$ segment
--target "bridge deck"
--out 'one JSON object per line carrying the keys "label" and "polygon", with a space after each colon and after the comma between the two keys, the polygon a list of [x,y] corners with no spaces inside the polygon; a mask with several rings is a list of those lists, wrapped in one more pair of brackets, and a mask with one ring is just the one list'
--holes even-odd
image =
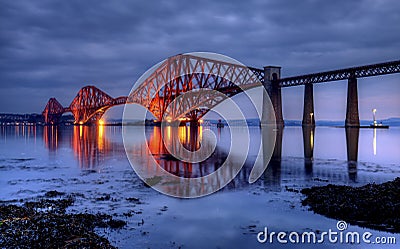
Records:
{"label": "bridge deck", "polygon": [[[104,92],[94,86],[87,86],[82,88],[72,102],[68,107],[63,107],[56,99],[51,98],[45,108],[43,114],[47,123],[56,123],[61,114],[65,112],[71,111],[74,115],[76,123],[84,123],[100,119],[102,114],[111,106],[129,103],[139,103],[149,109],[153,104],[153,107],[158,104],[157,108],[153,108],[152,112],[158,108],[160,111],[153,113],[157,118],[161,119],[166,106],[174,99],[177,93],[191,90],[195,88],[209,88],[220,91],[230,96],[232,96],[242,91],[255,87],[260,86],[259,81],[264,82],[264,78],[265,74],[264,70],[237,64],[230,61],[219,61],[212,58],[206,58],[190,55],[178,55],[165,61],[159,69],[154,72],[152,76],[135,89],[129,96],[122,96],[117,98],[113,98]],[[400,60],[388,62],[315,73],[279,79],[279,87],[286,87],[365,77],[397,73],[400,73]],[[240,88],[235,85],[231,82],[240,82]],[[204,73],[208,77],[201,77]],[[248,73],[250,69],[254,74]]]}
{"label": "bridge deck", "polygon": [[[279,81],[279,87],[286,87],[310,84],[320,83],[332,81],[344,80],[348,79],[352,77],[357,78],[367,77],[387,74],[400,73],[400,60],[396,60],[398,61],[393,61],[375,64],[347,68],[328,71],[308,74],[296,76],[281,78]],[[264,82],[264,70],[252,67],[248,67],[258,77],[261,82]]]}

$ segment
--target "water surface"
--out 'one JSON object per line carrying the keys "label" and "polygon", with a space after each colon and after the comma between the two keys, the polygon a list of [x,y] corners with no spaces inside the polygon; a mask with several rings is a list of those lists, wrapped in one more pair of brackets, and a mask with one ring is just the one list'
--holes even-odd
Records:
{"label": "water surface", "polygon": [[[332,183],[357,186],[372,182],[384,182],[400,176],[400,129],[395,127],[385,130],[364,129],[349,131],[340,128],[318,127],[314,130],[304,130],[300,127],[287,127],[277,134],[277,145],[271,162],[261,178],[251,186],[247,181],[262,135],[258,127],[250,127],[249,131],[251,142],[249,155],[243,168],[232,182],[219,192],[203,198],[189,200],[167,197],[145,186],[132,169],[127,159],[122,141],[122,128],[114,126],[89,127],[85,126],[53,127],[18,126],[0,126],[0,200],[8,200],[38,197],[51,189],[71,193],[80,193],[70,211],[105,212],[127,221],[127,227],[117,231],[98,230],[120,248],[177,248],[181,246],[188,248],[264,248],[272,245],[258,243],[255,236],[267,226],[270,231],[322,231],[335,228],[338,221],[314,214],[301,205],[302,195],[292,191],[307,187]],[[229,135],[245,136],[241,127],[219,129],[210,127],[218,139],[217,149],[211,158],[202,163],[186,164],[171,158],[160,143],[158,127],[146,127],[146,141],[140,140],[141,127],[130,127],[132,134],[138,133],[132,138],[138,163],[144,163],[153,157],[166,170],[183,177],[196,177],[216,171],[230,149]],[[389,234],[349,225],[348,231],[371,231],[376,237]],[[319,247],[346,248],[345,244],[324,244]],[[188,129],[182,139],[187,142]],[[271,247],[285,247],[276,243]],[[186,144],[195,148],[197,143]],[[152,149],[149,155],[146,145]],[[354,247],[365,248],[362,244]],[[299,249],[307,246],[299,244]]]}

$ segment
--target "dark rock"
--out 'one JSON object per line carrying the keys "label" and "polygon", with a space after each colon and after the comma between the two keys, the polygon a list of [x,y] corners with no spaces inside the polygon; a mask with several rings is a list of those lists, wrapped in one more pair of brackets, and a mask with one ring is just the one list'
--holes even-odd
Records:
{"label": "dark rock", "polygon": [[109,201],[111,198],[110,194],[106,194],[100,197],[96,198],[97,201]]}
{"label": "dark rock", "polygon": [[126,224],[124,221],[116,220],[109,215],[103,214],[90,214],[86,213],[70,214],[65,213],[66,208],[74,203],[72,198],[58,200],[40,199],[36,201],[26,202],[23,206],[11,205],[0,205],[0,248],[115,248],[110,244],[108,240],[98,235],[94,231],[94,227],[122,228]]}
{"label": "dark rock", "polygon": [[53,191],[49,191],[45,193],[45,197],[52,198],[52,197],[56,197],[65,195],[65,193],[63,192],[59,192],[55,190],[51,190]]}
{"label": "dark rock", "polygon": [[126,222],[121,220],[110,219],[108,222],[109,227],[112,228],[121,228],[125,226],[126,224]]}
{"label": "dark rock", "polygon": [[306,197],[302,202],[303,205],[308,205],[315,212],[326,216],[332,218],[344,220],[350,223],[385,231],[396,232],[400,232],[400,177],[394,180],[381,184],[368,184],[361,187],[339,186],[330,184],[326,186],[308,188],[301,191]]}
{"label": "dark rock", "polygon": [[129,197],[125,199],[128,200],[126,201],[132,202],[136,204],[144,204],[139,200],[141,199],[133,197]]}

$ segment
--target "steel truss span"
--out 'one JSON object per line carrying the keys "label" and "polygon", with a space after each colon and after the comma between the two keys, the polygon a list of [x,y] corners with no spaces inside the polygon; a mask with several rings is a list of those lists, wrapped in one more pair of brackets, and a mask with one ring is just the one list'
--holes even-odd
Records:
{"label": "steel truss span", "polygon": [[358,78],[374,76],[389,74],[400,73],[400,60],[397,61],[394,61],[382,63],[356,67],[349,68],[316,73],[298,76],[283,78],[279,80],[279,86],[282,87],[298,86],[299,85],[319,83],[333,81],[344,80],[352,78]]}
{"label": "steel truss span", "polygon": [[[153,114],[158,121],[162,121],[164,115],[172,115],[171,119],[182,118],[195,121],[202,117],[208,110],[202,109],[203,105],[210,107],[217,105],[221,101],[211,101],[205,97],[201,99],[193,99],[184,103],[174,102],[173,105],[178,104],[182,106],[169,106],[175,99],[184,93],[201,89],[208,89],[218,91],[229,97],[248,89],[261,86],[260,81],[264,86],[269,84],[265,80],[265,70],[254,68],[238,64],[234,61],[222,61],[212,58],[207,58],[189,54],[172,56],[164,61],[141,82],[127,97],[123,96],[114,98],[94,86],[86,86],[81,89],[68,107],[64,107],[54,98],[50,98],[42,114],[47,124],[57,124],[62,114],[66,112],[72,112],[76,124],[96,123],[110,107],[127,103],[135,103],[143,106]],[[396,73],[400,73],[400,60],[368,65],[284,78],[278,79],[277,83],[278,88],[358,78]],[[191,110],[183,116],[184,111]]]}
{"label": "steel truss span", "polygon": [[42,114],[44,117],[45,123],[48,124],[57,124],[61,116],[65,111],[64,107],[54,98],[50,98]]}
{"label": "steel truss span", "polygon": [[[176,98],[182,94],[193,90],[204,89],[214,90],[222,93],[229,97],[250,88],[261,86],[261,83],[253,72],[246,66],[224,61],[220,61],[213,59],[186,54],[184,55],[178,55],[167,59],[145,78],[128,96],[127,103],[134,103],[142,105],[154,115],[158,121],[162,120],[165,113],[170,113],[167,109]],[[207,112],[199,109],[195,109],[186,102],[182,106],[177,107],[183,114],[183,110],[193,109],[184,117],[190,120],[197,120]],[[170,119],[176,119],[178,116],[182,118],[184,116],[175,114]],[[196,103],[200,108],[203,103]],[[204,102],[208,104],[208,100],[203,98]],[[214,105],[221,103],[217,101]]]}
{"label": "steel truss span", "polygon": [[80,124],[95,123],[100,120],[105,111],[113,106],[125,104],[127,97],[123,97],[113,98],[101,90],[94,86],[84,86],[78,93],[69,106],[64,108],[55,98],[50,98],[43,112],[42,113],[45,119],[45,124],[57,124],[62,114],[66,112],[72,112],[76,124]]}
{"label": "steel truss span", "polygon": [[[348,68],[329,71],[315,73],[297,76],[288,77],[282,78],[278,80],[279,87],[286,87],[302,85],[308,84],[328,82],[332,81],[345,80],[351,78],[358,78],[374,76],[389,74],[400,73],[400,60],[396,60],[398,61],[393,61],[381,63],[362,66]],[[264,84],[265,77],[265,73],[263,69],[249,67],[262,83]]]}

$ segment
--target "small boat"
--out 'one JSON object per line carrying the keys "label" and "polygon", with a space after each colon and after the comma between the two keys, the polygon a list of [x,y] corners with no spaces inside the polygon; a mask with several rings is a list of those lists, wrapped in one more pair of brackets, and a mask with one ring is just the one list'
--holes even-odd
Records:
{"label": "small boat", "polygon": [[385,129],[389,128],[389,125],[385,125],[381,123],[383,122],[379,122],[379,124],[376,120],[376,109],[374,109],[372,110],[373,114],[373,123],[371,123],[369,127],[372,128],[381,128]]}
{"label": "small boat", "polygon": [[371,123],[369,127],[374,128],[381,128],[385,129],[389,128],[389,125],[385,125],[381,123]]}
{"label": "small boat", "polygon": [[224,125],[221,121],[221,120],[220,118],[217,124],[217,128],[223,128],[224,126]]}

